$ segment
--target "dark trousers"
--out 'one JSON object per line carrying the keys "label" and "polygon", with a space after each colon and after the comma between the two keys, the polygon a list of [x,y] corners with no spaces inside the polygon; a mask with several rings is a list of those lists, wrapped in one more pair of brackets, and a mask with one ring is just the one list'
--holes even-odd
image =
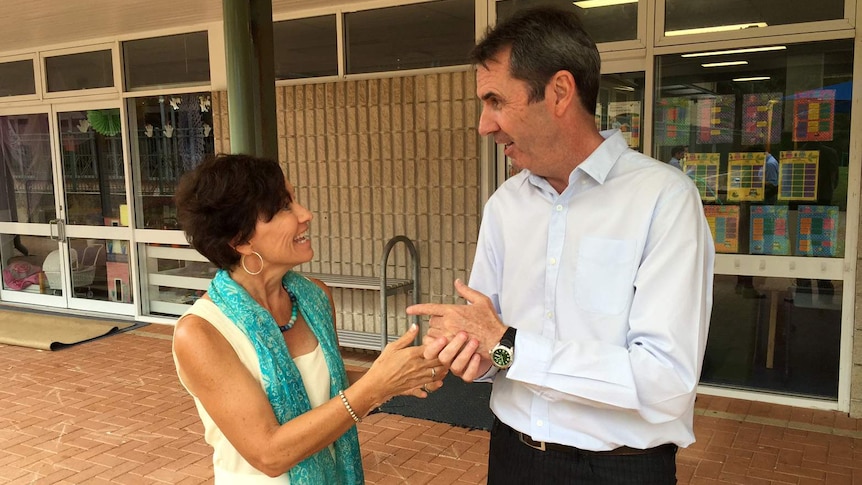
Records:
{"label": "dark trousers", "polygon": [[528,484],[533,485],[549,484],[628,485],[667,485],[676,484],[676,446],[666,446],[650,453],[633,455],[618,455],[575,450],[567,451],[550,450],[542,451],[529,447],[520,441],[516,431],[496,419],[491,430],[488,485]]}

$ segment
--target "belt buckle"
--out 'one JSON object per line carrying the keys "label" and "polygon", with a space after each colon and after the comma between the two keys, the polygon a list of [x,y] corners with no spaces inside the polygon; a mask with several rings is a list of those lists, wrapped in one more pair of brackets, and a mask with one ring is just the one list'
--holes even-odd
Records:
{"label": "belt buckle", "polygon": [[524,444],[534,449],[542,451],[546,451],[546,443],[539,441],[534,441],[530,438],[525,438],[525,434],[519,432],[518,435],[520,441]]}

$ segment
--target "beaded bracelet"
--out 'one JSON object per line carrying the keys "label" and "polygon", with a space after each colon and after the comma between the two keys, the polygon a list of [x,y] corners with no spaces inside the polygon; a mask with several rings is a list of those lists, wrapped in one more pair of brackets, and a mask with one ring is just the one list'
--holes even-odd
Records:
{"label": "beaded bracelet", "polygon": [[357,416],[357,415],[352,408],[347,399],[343,391],[339,390],[338,392],[345,407],[348,412],[352,418],[356,423],[361,423],[361,418]]}

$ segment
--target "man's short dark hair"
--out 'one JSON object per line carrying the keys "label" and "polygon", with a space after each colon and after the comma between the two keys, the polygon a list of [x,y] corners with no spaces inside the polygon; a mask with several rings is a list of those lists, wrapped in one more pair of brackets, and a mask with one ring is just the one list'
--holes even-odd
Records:
{"label": "man's short dark hair", "polygon": [[197,168],[181,177],[175,196],[178,219],[190,244],[211,262],[222,269],[230,269],[239,262],[240,256],[233,246],[247,242],[253,235],[258,219],[268,221],[287,204],[292,201],[285,185],[285,177],[278,163],[272,160],[244,155],[219,155],[202,162]]}
{"label": "man's short dark hair", "polygon": [[514,78],[527,82],[530,88],[529,101],[534,102],[543,100],[545,88],[553,75],[562,70],[570,72],[574,78],[581,103],[588,113],[595,114],[600,80],[600,56],[595,43],[587,33],[575,11],[551,7],[537,7],[520,11],[489,30],[482,41],[475,46],[470,55],[472,64],[484,66],[506,48],[511,48],[510,61],[510,73]]}
{"label": "man's short dark hair", "polygon": [[673,146],[671,153],[672,157],[676,158],[680,158],[676,155],[681,155],[685,153],[687,147],[685,146],[675,146],[674,148]]}

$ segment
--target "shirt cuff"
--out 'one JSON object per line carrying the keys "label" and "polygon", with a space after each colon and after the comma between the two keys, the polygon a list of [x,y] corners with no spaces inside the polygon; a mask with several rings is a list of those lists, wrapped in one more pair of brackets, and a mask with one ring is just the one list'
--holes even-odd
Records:
{"label": "shirt cuff", "polygon": [[499,372],[499,368],[492,364],[487,372],[473,381],[474,382],[493,382],[495,375]]}

